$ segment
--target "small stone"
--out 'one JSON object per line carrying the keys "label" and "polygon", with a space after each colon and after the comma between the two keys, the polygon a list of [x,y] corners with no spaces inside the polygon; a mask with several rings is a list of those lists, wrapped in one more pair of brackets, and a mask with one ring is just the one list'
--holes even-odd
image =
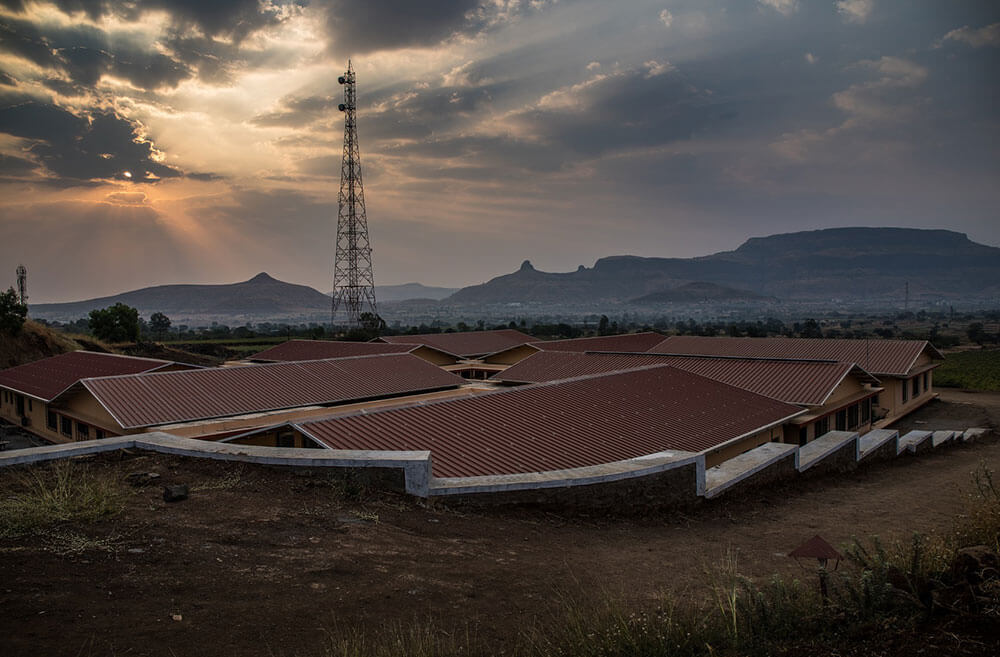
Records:
{"label": "small stone", "polygon": [[145,550],[141,548],[131,548],[127,550],[127,552],[133,554],[141,554],[145,552]]}
{"label": "small stone", "polygon": [[188,498],[189,490],[188,485],[173,485],[164,487],[163,497],[164,501],[170,503],[184,500]]}
{"label": "small stone", "polygon": [[440,520],[433,518],[429,518],[428,521],[430,523],[439,523],[440,521]]}
{"label": "small stone", "polygon": [[180,614],[173,614],[171,617],[173,621],[175,621],[179,622],[183,620],[183,616]]}

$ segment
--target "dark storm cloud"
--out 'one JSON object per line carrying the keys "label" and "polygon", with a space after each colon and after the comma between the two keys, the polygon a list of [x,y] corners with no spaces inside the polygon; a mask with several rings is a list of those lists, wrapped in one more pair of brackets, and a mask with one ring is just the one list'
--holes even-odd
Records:
{"label": "dark storm cloud", "polygon": [[37,164],[25,159],[7,155],[0,153],[0,175],[5,176],[22,176],[32,173],[38,166]]}
{"label": "dark storm cloud", "polygon": [[167,38],[163,42],[177,61],[197,71],[197,76],[200,81],[212,84],[226,84],[232,82],[236,71],[247,64],[248,60],[239,47],[230,43],[202,36],[192,36],[175,34]]}
{"label": "dark storm cloud", "polygon": [[420,2],[409,0],[327,0],[319,4],[324,6],[331,50],[338,55],[355,55],[382,50],[418,46],[430,46],[441,42],[469,25],[471,21],[470,12],[479,4],[479,0],[427,0]]}
{"label": "dark storm cloud", "polygon": [[0,108],[0,129],[7,134],[33,141],[28,151],[55,175],[73,181],[89,181],[112,178],[125,179],[124,172],[131,172],[131,182],[153,182],[157,179],[182,176],[181,171],[153,160],[153,146],[149,141],[139,140],[136,135],[137,125],[108,111],[98,111],[86,116],[78,116],[54,105],[35,101],[28,101]]}
{"label": "dark storm cloud", "polygon": [[280,108],[272,112],[254,117],[250,122],[255,125],[264,126],[277,126],[300,127],[305,126],[322,119],[328,119],[333,115],[339,115],[338,105],[343,101],[338,97],[328,96],[310,96],[308,97],[291,97],[283,99],[280,104]]}
{"label": "dark storm cloud", "polygon": [[433,172],[432,177],[441,175],[441,171],[448,171],[457,176],[467,169],[468,177],[479,178],[485,171],[504,169],[534,173],[558,171],[569,161],[577,159],[570,150],[560,150],[548,144],[519,140],[509,137],[472,137],[458,136],[396,146],[386,147],[382,152],[387,155],[396,156],[406,159],[412,157],[461,161],[466,164],[462,167],[443,167]]}
{"label": "dark storm cloud", "polygon": [[0,21],[0,49],[20,56],[44,68],[62,71],[70,77],[73,83],[85,86],[94,86],[105,75],[112,75],[126,79],[136,87],[147,90],[163,87],[174,87],[180,82],[191,77],[193,70],[168,56],[122,39],[116,39],[99,29],[84,24],[63,28],[48,27],[43,30],[29,21],[7,18]]}
{"label": "dark storm cloud", "polygon": [[238,42],[261,29],[281,23],[280,9],[273,4],[254,0],[55,0],[49,2],[25,2],[21,0],[0,0],[0,4],[16,12],[23,12],[30,4],[52,4],[69,15],[82,14],[95,21],[111,15],[134,20],[149,12],[164,11],[171,17],[175,29],[182,30],[195,29],[208,36],[225,36]]}

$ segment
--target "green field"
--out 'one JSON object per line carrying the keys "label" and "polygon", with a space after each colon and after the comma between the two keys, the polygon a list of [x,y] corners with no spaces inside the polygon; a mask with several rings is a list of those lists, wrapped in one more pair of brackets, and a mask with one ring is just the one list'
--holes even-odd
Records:
{"label": "green field", "polygon": [[954,387],[974,390],[1000,392],[1000,350],[975,350],[947,354],[943,365],[936,369],[934,373],[934,385],[940,387]]}

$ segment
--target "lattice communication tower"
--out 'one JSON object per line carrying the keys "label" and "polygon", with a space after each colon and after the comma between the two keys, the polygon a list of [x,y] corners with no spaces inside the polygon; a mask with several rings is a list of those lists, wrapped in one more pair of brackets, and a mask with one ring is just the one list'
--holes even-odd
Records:
{"label": "lattice communication tower", "polygon": [[338,325],[338,315],[345,316],[347,326],[357,327],[361,325],[361,315],[366,312],[377,315],[370,241],[367,225],[356,121],[356,77],[349,60],[347,71],[337,81],[344,86],[344,102],[338,106],[345,115],[344,142],[340,189],[338,199],[338,217],[334,274],[334,284],[331,319],[334,326]]}
{"label": "lattice communication tower", "polygon": [[27,271],[25,265],[19,265],[16,270],[18,291],[18,299],[20,304],[26,305],[28,297],[27,292]]}

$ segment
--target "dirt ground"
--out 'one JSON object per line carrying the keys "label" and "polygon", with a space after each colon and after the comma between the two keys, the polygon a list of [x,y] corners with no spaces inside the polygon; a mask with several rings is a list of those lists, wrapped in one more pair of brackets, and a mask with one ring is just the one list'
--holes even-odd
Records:
{"label": "dirt ground", "polygon": [[[864,468],[853,474],[800,481],[733,499],[710,502],[686,515],[667,513],[637,519],[565,517],[539,511],[468,513],[422,506],[403,496],[360,494],[322,476],[147,454],[91,460],[90,467],[160,474],[158,485],[135,489],[123,514],[96,524],[59,528],[52,535],[0,540],[0,655],[173,655],[325,655],[332,637],[346,631],[373,632],[392,624],[432,619],[437,627],[455,628],[494,643],[498,655],[519,629],[559,613],[564,597],[620,596],[630,603],[646,604],[663,591],[704,596],[704,570],[734,549],[743,575],[812,577],[785,554],[816,533],[840,546],[856,535],[906,540],[912,533],[949,529],[971,486],[970,474],[983,462],[1000,471],[1000,443],[994,438]],[[948,392],[906,421],[913,428],[957,428],[1000,425],[1000,395]],[[159,483],[191,485],[187,501],[164,503]],[[68,554],[58,532],[77,532],[91,539]]]}

